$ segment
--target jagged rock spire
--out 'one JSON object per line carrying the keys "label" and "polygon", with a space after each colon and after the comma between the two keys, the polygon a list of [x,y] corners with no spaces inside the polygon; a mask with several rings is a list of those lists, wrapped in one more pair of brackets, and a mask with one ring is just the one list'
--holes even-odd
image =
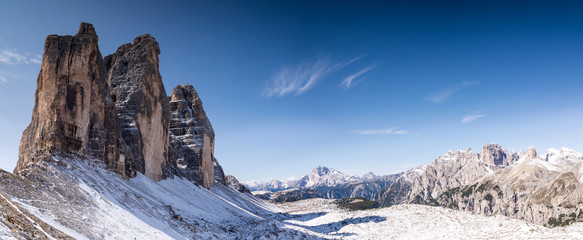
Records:
{"label": "jagged rock spire", "polygon": [[157,181],[175,174],[189,179],[208,188],[212,187],[216,180],[226,185],[224,173],[214,156],[214,131],[202,106],[202,102],[193,86],[187,84],[175,87],[171,98],[167,96],[159,70],[159,44],[149,33],[136,37],[133,42],[120,46],[114,54],[102,58],[98,45],[98,38],[94,28],[90,23],[81,23],[75,36],[49,35],[46,40],[42,66],[38,79],[32,121],[23,134],[19,151],[19,159],[15,172],[26,169],[28,164],[50,158],[50,155],[59,153],[76,154],[81,157],[101,159],[112,169],[130,179],[140,172]]}
{"label": "jagged rock spire", "polygon": [[[169,161],[176,167],[174,170],[176,175],[184,177],[200,183],[207,188],[213,187],[216,177],[224,183],[224,174],[221,169],[215,169],[216,161],[214,155],[214,131],[204,110],[198,94],[192,85],[185,84],[176,86],[173,90],[170,99],[171,122],[170,127],[170,146]],[[217,174],[223,176],[215,176],[215,172]]]}
{"label": "jagged rock spire", "polygon": [[[110,167],[127,177],[134,177],[136,172],[141,172],[157,181],[163,177],[164,168],[167,161],[167,151],[169,116],[167,99],[158,69],[158,44],[153,37],[144,35],[137,38],[133,44],[126,44],[119,48],[117,52],[104,61],[98,47],[98,38],[93,25],[81,22],[78,33],[74,36],[49,35],[46,40],[42,66],[37,82],[34,108],[31,123],[23,134],[19,151],[19,159],[15,172],[22,170],[29,164],[43,158],[46,154],[61,153],[75,153],[87,157],[102,159]],[[128,131],[127,125],[134,125],[133,131]]]}
{"label": "jagged rock spire", "polygon": [[41,68],[37,81],[37,89],[35,95],[35,103],[31,123],[24,132],[21,141],[19,151],[19,158],[15,171],[21,170],[29,163],[34,162],[44,154],[53,151],[70,152],[89,155],[111,161],[117,158],[118,150],[115,131],[105,131],[116,125],[114,110],[111,104],[106,101],[108,93],[104,80],[105,71],[102,63],[103,61],[99,50],[97,36],[92,25],[87,23],[82,23],[79,29],[79,34],[72,36],[64,36],[50,35],[46,38]]}
{"label": "jagged rock spire", "polygon": [[97,36],[96,32],[92,24],[84,22],[82,22],[79,27],[79,29],[77,35],[93,35]]}
{"label": "jagged rock spire", "polygon": [[106,57],[107,77],[106,81],[110,89],[110,94],[115,106],[121,134],[121,141],[127,148],[124,152],[124,158],[126,175],[133,177],[136,171],[141,172],[155,180],[163,179],[167,167],[168,143],[168,131],[170,120],[169,103],[159,70],[159,60],[158,56],[160,52],[158,43],[155,38],[148,34],[144,34],[134,39],[134,43],[128,43],[120,46],[114,54]]}
{"label": "jagged rock spire", "polygon": [[499,144],[491,143],[483,146],[482,152],[480,156],[480,160],[485,163],[491,165],[505,165],[507,162],[507,156],[506,152]]}
{"label": "jagged rock spire", "polygon": [[528,154],[529,158],[534,159],[532,158],[537,158],[538,156],[537,152],[534,146],[530,146],[527,151],[527,156]]}

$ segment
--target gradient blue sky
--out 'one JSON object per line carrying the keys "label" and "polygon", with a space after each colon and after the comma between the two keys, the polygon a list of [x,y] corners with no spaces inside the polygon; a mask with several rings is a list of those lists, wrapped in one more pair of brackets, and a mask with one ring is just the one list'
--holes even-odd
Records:
{"label": "gradient blue sky", "polygon": [[50,34],[75,34],[81,21],[93,22],[99,37],[100,48],[103,56],[110,54],[120,45],[143,33],[151,33],[161,43],[160,68],[168,94],[176,84],[189,83],[196,86],[216,133],[216,155],[226,172],[244,180],[265,180],[303,175],[317,165],[324,165],[349,173],[361,174],[370,171],[380,174],[389,174],[431,161],[448,150],[471,148],[478,152],[483,144],[495,142],[509,149],[524,150],[532,144],[541,152],[548,148],[566,146],[583,151],[583,1],[405,1],[398,3],[299,1],[160,2],[126,1],[0,1],[0,168],[12,170],[15,166],[21,133],[30,122],[38,73],[45,37]]}

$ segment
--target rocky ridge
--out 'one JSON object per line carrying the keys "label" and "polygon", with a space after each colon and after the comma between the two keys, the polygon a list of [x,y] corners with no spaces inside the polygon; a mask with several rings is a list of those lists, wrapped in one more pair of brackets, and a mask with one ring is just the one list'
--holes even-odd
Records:
{"label": "rocky ridge", "polygon": [[[170,138],[169,138],[171,149],[169,157],[169,161],[174,168],[174,174],[184,177],[197,182],[201,182],[206,187],[211,187],[215,180],[215,166],[216,160],[214,156],[214,132],[210,122],[202,106],[202,103],[196,91],[192,85],[185,84],[176,86],[173,90],[170,99],[171,122],[170,127]],[[220,178],[224,178],[224,176],[216,176]],[[222,175],[219,171],[218,175]]]}
{"label": "rocky ridge", "polygon": [[267,182],[253,181],[245,182],[245,184],[251,191],[277,191],[295,188],[306,188],[329,187],[333,187],[353,182],[360,182],[366,180],[372,180],[371,176],[377,177],[375,175],[365,174],[362,178],[358,176],[345,174],[335,169],[321,166],[317,166],[309,173],[300,178],[291,178],[282,181],[278,180],[274,180]]}
{"label": "rocky ridge", "polygon": [[225,178],[227,182],[227,186],[236,190],[242,193],[251,193],[250,190],[245,187],[245,185],[241,184],[234,176],[230,175],[226,175]]}
{"label": "rocky ridge", "polygon": [[582,176],[583,155],[567,148],[558,149],[549,149],[546,154],[539,156],[533,146],[525,152],[518,153],[505,150],[496,144],[487,144],[479,155],[470,150],[451,152],[439,157],[432,163],[409,170],[381,194],[380,201],[383,206],[412,203],[439,206],[486,215],[502,215],[548,226],[560,226],[583,220],[583,197]]}
{"label": "rocky ridge", "polygon": [[520,158],[514,165],[483,177],[471,184],[454,188],[441,194],[437,200],[439,205],[470,212],[488,215],[502,215],[552,227],[567,225],[577,221],[583,221],[583,173],[582,169],[583,163],[583,155],[567,148],[558,149],[549,149],[546,154],[539,156],[532,147],[526,152],[521,154]]}
{"label": "rocky ridge", "polygon": [[379,198],[382,205],[387,206],[404,203],[428,203],[435,204],[435,199],[443,192],[449,189],[467,184],[478,179],[487,174],[506,167],[517,160],[516,153],[504,150],[497,144],[486,144],[480,154],[473,153],[470,147],[465,151],[458,150],[455,153],[451,151],[439,157],[429,165],[425,165],[409,170],[401,177],[396,180]]}

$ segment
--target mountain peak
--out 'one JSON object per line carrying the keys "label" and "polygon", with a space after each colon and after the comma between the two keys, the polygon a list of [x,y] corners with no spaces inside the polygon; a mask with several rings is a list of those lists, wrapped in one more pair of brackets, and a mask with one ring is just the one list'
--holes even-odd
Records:
{"label": "mountain peak", "polygon": [[30,164],[40,161],[50,161],[50,156],[61,154],[75,154],[92,159],[100,159],[112,170],[127,178],[137,177],[139,173],[158,181],[168,177],[180,176],[209,188],[213,186],[216,180],[226,185],[223,171],[214,156],[214,132],[192,85],[182,85],[181,94],[192,97],[192,101],[173,101],[171,107],[159,70],[159,45],[155,38],[148,34],[144,34],[119,47],[115,53],[103,58],[99,49],[96,31],[91,23],[82,22],[75,36],[65,36],[51,35],[47,37],[37,87],[31,123],[24,131],[19,149],[19,158],[14,172],[24,174]]}
{"label": "mountain peak", "polygon": [[83,22],[82,22],[79,27],[79,29],[77,35],[97,35],[93,25],[91,23]]}
{"label": "mountain peak", "polygon": [[537,152],[534,146],[530,146],[527,151],[527,156],[528,154],[529,158],[537,158],[538,156]]}
{"label": "mountain peak", "polygon": [[362,175],[361,179],[366,180],[375,180],[373,179],[377,178],[377,174],[376,176],[373,172],[369,172],[367,173],[363,175]]}
{"label": "mountain peak", "polygon": [[312,170],[312,174],[315,174],[319,176],[327,175],[331,172],[335,172],[337,170],[322,166],[317,166]]}
{"label": "mountain peak", "polygon": [[505,165],[506,159],[507,161],[507,156],[506,151],[498,144],[494,143],[491,143],[484,145],[482,151],[480,155],[480,160],[485,163],[491,165]]}

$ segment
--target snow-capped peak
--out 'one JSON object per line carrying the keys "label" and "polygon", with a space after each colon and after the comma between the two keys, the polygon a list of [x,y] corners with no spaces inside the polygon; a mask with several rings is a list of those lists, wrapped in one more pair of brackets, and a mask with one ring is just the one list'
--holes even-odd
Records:
{"label": "snow-capped peak", "polygon": [[363,175],[362,175],[361,179],[366,181],[373,180],[379,177],[372,172],[369,172],[367,173]]}
{"label": "snow-capped peak", "polygon": [[257,190],[278,191],[293,188],[305,188],[328,187],[332,187],[354,182],[369,181],[378,178],[375,174],[371,172],[360,176],[345,174],[335,169],[322,166],[317,166],[309,173],[298,179],[296,178],[291,178],[282,181],[278,180],[274,180],[267,182],[250,181],[243,183],[252,190]]}

